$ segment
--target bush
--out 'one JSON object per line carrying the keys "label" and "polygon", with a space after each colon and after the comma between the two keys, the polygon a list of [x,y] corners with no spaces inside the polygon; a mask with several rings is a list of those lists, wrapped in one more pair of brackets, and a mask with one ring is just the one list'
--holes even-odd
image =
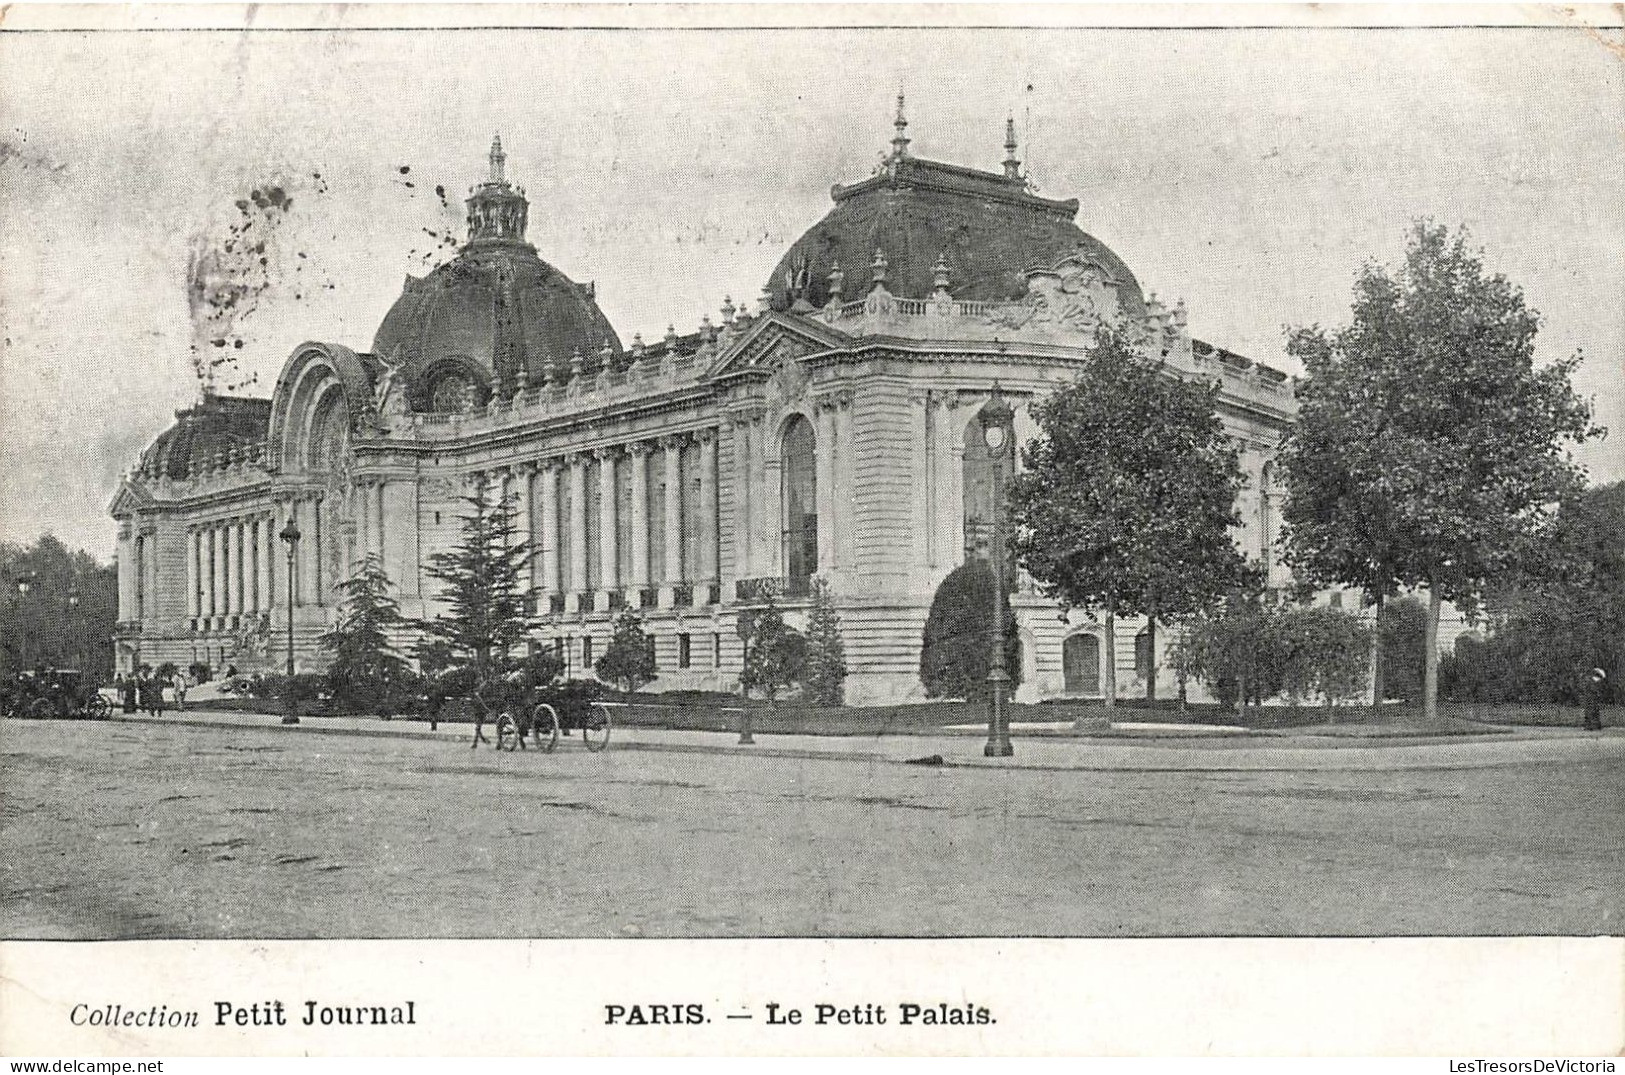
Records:
{"label": "bush", "polygon": [[1353,614],[1327,607],[1298,607],[1279,611],[1274,618],[1283,656],[1282,687],[1295,704],[1300,699],[1317,696],[1329,707],[1337,701],[1357,698],[1364,692],[1371,644],[1370,630]]}
{"label": "bush", "polygon": [[203,661],[195,661],[188,668],[189,676],[194,684],[201,684],[209,682],[212,676],[212,670],[209,664]]}
{"label": "bush", "polygon": [[[988,700],[987,677],[991,669],[991,650],[993,643],[992,611],[996,582],[994,571],[987,561],[973,558],[949,574],[937,588],[925,625],[920,662],[920,677],[928,698],[962,698],[976,703]],[[1004,598],[1005,633],[1004,650],[1010,693],[1021,683],[1021,647],[1007,592]]]}
{"label": "bush", "polygon": [[[261,699],[286,700],[289,680],[284,673],[262,673],[254,675],[247,680],[247,691],[253,697]],[[328,686],[326,674],[307,672],[295,674],[291,679],[296,702],[311,702],[324,698]]]}
{"label": "bush", "polygon": [[743,639],[745,647],[740,683],[746,695],[752,689],[760,690],[769,703],[773,703],[779,693],[803,682],[806,676],[808,655],[806,638],[785,624],[781,613],[773,600],[773,592],[767,591],[765,608],[740,612]]}
{"label": "bush", "polygon": [[179,666],[173,661],[167,661],[160,664],[157,668],[155,674],[157,677],[167,683],[174,679],[179,670]]}

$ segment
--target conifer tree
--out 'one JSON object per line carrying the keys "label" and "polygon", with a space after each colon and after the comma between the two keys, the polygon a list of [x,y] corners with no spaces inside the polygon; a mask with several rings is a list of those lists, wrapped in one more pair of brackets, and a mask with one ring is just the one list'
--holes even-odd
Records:
{"label": "conifer tree", "polygon": [[642,618],[636,610],[627,607],[618,616],[611,641],[596,662],[595,671],[601,680],[615,685],[627,693],[632,693],[657,677],[652,637],[644,631]]}
{"label": "conifer tree", "polygon": [[527,608],[530,591],[524,580],[533,549],[518,540],[515,516],[515,496],[493,498],[489,478],[483,473],[475,473],[463,498],[464,511],[460,518],[461,540],[451,550],[430,556],[426,573],[442,584],[440,598],[447,610],[420,624],[428,644],[444,642],[454,663],[472,670],[476,684],[483,685],[502,673],[520,653],[527,634]]}
{"label": "conifer tree", "polygon": [[744,632],[745,652],[740,681],[743,691],[759,690],[771,705],[780,693],[804,681],[807,667],[807,639],[786,624],[770,590],[766,590],[764,607],[740,613],[747,618]]}
{"label": "conifer tree", "polygon": [[812,583],[812,600],[807,629],[807,656],[806,687],[810,700],[822,705],[838,706],[844,703],[844,682],[848,672],[839,617],[835,611],[828,580],[817,576]]}
{"label": "conifer tree", "polygon": [[397,686],[405,679],[408,668],[391,639],[405,622],[395,599],[390,594],[391,583],[377,554],[369,553],[357,564],[351,576],[336,586],[341,596],[338,624],[318,640],[323,650],[333,655],[326,677],[333,697],[341,711],[358,712],[374,709],[392,710]]}

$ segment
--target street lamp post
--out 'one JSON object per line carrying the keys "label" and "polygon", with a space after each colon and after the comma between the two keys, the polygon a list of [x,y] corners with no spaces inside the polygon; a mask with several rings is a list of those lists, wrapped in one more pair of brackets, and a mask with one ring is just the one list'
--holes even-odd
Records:
{"label": "street lamp post", "polygon": [[79,641],[77,629],[77,611],[81,602],[81,596],[75,585],[70,591],[67,597],[68,613],[67,622],[68,632],[74,652],[75,667],[81,671],[85,671],[84,667],[85,663],[83,650],[79,645]]}
{"label": "street lamp post", "polygon": [[1006,704],[1009,676],[1006,663],[1004,614],[1006,570],[1005,557],[1003,473],[1006,455],[1012,448],[1014,411],[995,382],[991,397],[978,413],[989,460],[992,465],[993,527],[991,556],[995,582],[994,593],[992,658],[988,681],[990,689],[989,735],[983,754],[989,757],[1009,757],[1013,755]]}
{"label": "street lamp post", "polygon": [[285,712],[281,722],[286,725],[299,724],[294,677],[294,598],[296,583],[296,549],[302,535],[290,511],[289,520],[278,536],[287,546],[287,638],[285,698]]}

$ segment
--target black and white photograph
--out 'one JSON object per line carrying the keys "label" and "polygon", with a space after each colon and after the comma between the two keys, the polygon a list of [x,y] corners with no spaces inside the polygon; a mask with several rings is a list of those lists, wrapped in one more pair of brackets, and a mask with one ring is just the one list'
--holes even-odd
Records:
{"label": "black and white photograph", "polygon": [[[306,9],[269,7],[6,9],[0,66],[0,953],[126,951],[107,942],[310,942],[595,940],[634,965],[663,941],[1478,940],[1618,937],[1625,919],[1625,37],[1617,9],[1474,9],[1485,17],[1388,21],[1282,6],[1244,26],[1197,8],[1123,9],[1059,22],[1055,10],[759,7]],[[77,992],[59,1030],[268,1020],[418,1023],[426,1002],[256,997],[248,987],[131,1022],[132,996]],[[939,996],[801,996],[796,1021],[974,1034],[1016,1017],[955,987]],[[772,1023],[799,998],[696,993],[595,1003],[598,1026]],[[1602,995],[1566,1051],[1619,1052],[1618,976]]]}

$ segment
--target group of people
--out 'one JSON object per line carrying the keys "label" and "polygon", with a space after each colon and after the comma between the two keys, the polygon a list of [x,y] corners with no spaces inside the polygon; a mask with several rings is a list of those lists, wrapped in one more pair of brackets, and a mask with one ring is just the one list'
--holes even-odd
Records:
{"label": "group of people", "polygon": [[178,670],[168,677],[160,674],[144,663],[135,673],[115,675],[114,685],[125,713],[135,713],[139,710],[154,716],[161,716],[165,708],[165,689],[172,689],[176,709],[183,712],[189,683],[186,672]]}

